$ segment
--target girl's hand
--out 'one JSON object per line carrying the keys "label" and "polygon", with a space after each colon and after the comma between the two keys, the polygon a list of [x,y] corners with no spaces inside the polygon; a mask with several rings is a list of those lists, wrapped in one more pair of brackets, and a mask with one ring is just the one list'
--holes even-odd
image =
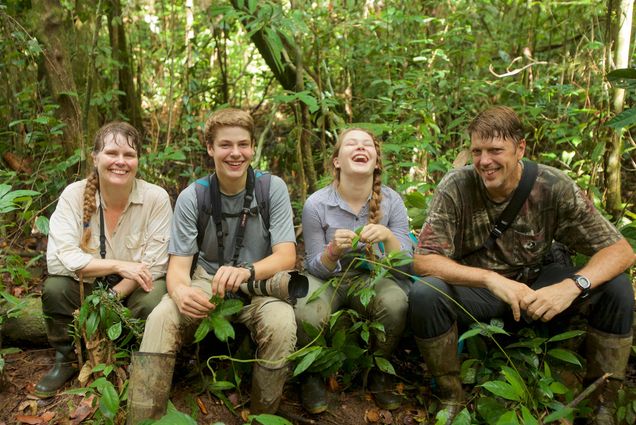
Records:
{"label": "girl's hand", "polygon": [[366,243],[371,244],[382,242],[387,242],[392,236],[392,232],[386,226],[379,224],[368,224],[364,226],[360,235],[360,240]]}
{"label": "girl's hand", "polygon": [[330,243],[332,247],[333,252],[339,257],[347,250],[352,248],[352,244],[353,240],[356,236],[356,233],[351,230],[347,229],[337,229],[331,242]]}

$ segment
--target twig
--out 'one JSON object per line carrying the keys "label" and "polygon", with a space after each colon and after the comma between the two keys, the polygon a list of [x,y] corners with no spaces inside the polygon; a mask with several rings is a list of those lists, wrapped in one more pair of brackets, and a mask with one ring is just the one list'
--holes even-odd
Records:
{"label": "twig", "polygon": [[494,70],[492,64],[489,65],[489,71],[495,76],[499,78],[502,78],[515,75],[530,67],[534,65],[543,64],[548,64],[548,62],[544,61],[537,61],[528,64],[520,68],[507,72],[503,74],[497,74]]}
{"label": "twig", "polygon": [[277,415],[296,422],[304,424],[308,424],[313,425],[318,423],[316,420],[310,419],[297,414],[286,410],[281,407],[278,411]]}
{"label": "twig", "polygon": [[566,405],[566,408],[572,408],[576,407],[579,403],[590,395],[604,383],[607,379],[613,375],[612,373],[606,373],[597,379],[590,385],[585,389],[576,397],[572,401]]}

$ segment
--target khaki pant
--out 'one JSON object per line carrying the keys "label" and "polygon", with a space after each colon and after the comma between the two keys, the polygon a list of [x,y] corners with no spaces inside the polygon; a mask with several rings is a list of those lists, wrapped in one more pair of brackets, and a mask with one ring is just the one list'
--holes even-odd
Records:
{"label": "khaki pant", "polygon": [[[271,297],[254,296],[249,304],[245,305],[236,320],[241,323],[245,324],[257,346],[257,355],[259,372],[265,370],[277,375],[278,379],[274,379],[266,373],[254,373],[253,384],[267,392],[264,402],[274,402],[279,399],[282,392],[285,379],[279,379],[281,375],[287,375],[287,364],[286,357],[294,351],[296,340],[296,323],[293,309],[287,302]],[[183,344],[189,341],[200,321],[180,313],[174,301],[166,294],[148,318],[140,350],[146,352],[175,354]],[[194,273],[191,285],[201,289],[211,297],[211,281],[213,277],[199,266]]]}
{"label": "khaki pant", "polygon": [[308,303],[307,302],[312,293],[323,285],[323,281],[309,274],[305,274],[309,281],[309,288],[307,296],[296,301],[295,309],[298,331],[298,338],[301,345],[309,343],[309,338],[303,330],[302,322],[306,322],[317,328],[322,327],[327,321],[332,313],[347,306],[362,314],[366,315],[370,320],[377,321],[383,324],[385,331],[385,337],[384,341],[376,339],[372,342],[373,348],[387,358],[398,344],[405,327],[408,308],[408,284],[388,278],[381,279],[375,283],[375,295],[365,308],[356,295],[348,295],[351,279],[356,278],[369,279],[369,274],[360,274],[350,277],[343,278],[338,287],[329,286],[318,298]]}

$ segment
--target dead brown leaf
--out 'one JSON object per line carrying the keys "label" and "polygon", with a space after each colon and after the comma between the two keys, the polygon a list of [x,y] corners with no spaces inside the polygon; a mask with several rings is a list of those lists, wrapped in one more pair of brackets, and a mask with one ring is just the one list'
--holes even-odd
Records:
{"label": "dead brown leaf", "polygon": [[399,395],[403,395],[404,393],[405,386],[404,383],[400,382],[395,386],[395,393],[396,391]]}
{"label": "dead brown leaf", "polygon": [[55,416],[56,415],[55,412],[51,411],[47,411],[41,415],[41,418],[47,423],[51,421]]}
{"label": "dead brown leaf", "polygon": [[21,297],[24,291],[24,288],[22,287],[14,287],[12,291],[14,296],[17,297]]}
{"label": "dead brown leaf", "polygon": [[380,410],[380,422],[383,424],[388,425],[393,424],[393,417],[391,412],[387,410]]}
{"label": "dead brown leaf", "polygon": [[207,409],[200,397],[196,397],[196,402],[201,412],[205,415],[209,414],[208,413]]}
{"label": "dead brown leaf", "polygon": [[19,423],[34,425],[38,425],[43,424],[45,423],[43,419],[39,416],[29,415],[16,415],[16,421]]}
{"label": "dead brown leaf", "polygon": [[380,419],[380,413],[378,409],[376,408],[372,408],[367,410],[366,409],[364,419],[366,423],[377,423]]}
{"label": "dead brown leaf", "polygon": [[23,413],[25,415],[35,415],[37,412],[38,408],[37,401],[35,400],[26,400],[22,402],[21,402],[18,407],[18,411]]}
{"label": "dead brown leaf", "polygon": [[83,399],[75,410],[70,417],[71,421],[71,425],[78,425],[87,418],[93,414],[97,407],[97,406],[93,407],[93,403],[95,396],[94,394]]}
{"label": "dead brown leaf", "polygon": [[335,375],[330,375],[327,380],[327,387],[330,392],[340,392],[341,390],[340,385]]}
{"label": "dead brown leaf", "polygon": [[250,413],[249,409],[242,409],[240,412],[241,419],[245,422],[248,422]]}

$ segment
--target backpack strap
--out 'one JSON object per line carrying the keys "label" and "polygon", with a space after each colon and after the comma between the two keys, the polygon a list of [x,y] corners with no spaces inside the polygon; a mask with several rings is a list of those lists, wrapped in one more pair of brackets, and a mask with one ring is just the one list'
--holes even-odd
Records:
{"label": "backpack strap", "polygon": [[488,237],[481,247],[462,256],[460,259],[463,259],[481,250],[490,250],[495,246],[495,242],[509,227],[515,219],[524,203],[525,203],[535,183],[538,173],[538,164],[529,160],[523,160],[524,165],[521,178],[519,184],[515,190],[510,201],[498,218]]}
{"label": "backpack strap", "polygon": [[[255,171],[250,167],[248,171],[248,180],[246,186],[246,195],[243,208],[239,214],[222,213],[221,195],[216,175],[212,174],[197,180],[195,187],[198,213],[197,218],[197,245],[200,251],[210,217],[212,217],[216,228],[216,234],[219,247],[219,264],[224,264],[224,243],[222,224],[223,217],[229,217],[240,216],[242,222],[244,213],[247,207],[248,215],[253,215],[249,207],[254,196],[256,197],[259,212],[266,228],[270,228],[269,209],[270,204],[269,193],[271,178],[271,173]],[[240,236],[241,222],[239,222],[239,229],[237,229],[237,236],[233,261],[238,260],[238,254],[243,244],[244,230]],[[190,275],[192,275],[196,266],[199,255],[198,251],[194,256]],[[252,177],[252,183],[250,189],[250,174]]]}

